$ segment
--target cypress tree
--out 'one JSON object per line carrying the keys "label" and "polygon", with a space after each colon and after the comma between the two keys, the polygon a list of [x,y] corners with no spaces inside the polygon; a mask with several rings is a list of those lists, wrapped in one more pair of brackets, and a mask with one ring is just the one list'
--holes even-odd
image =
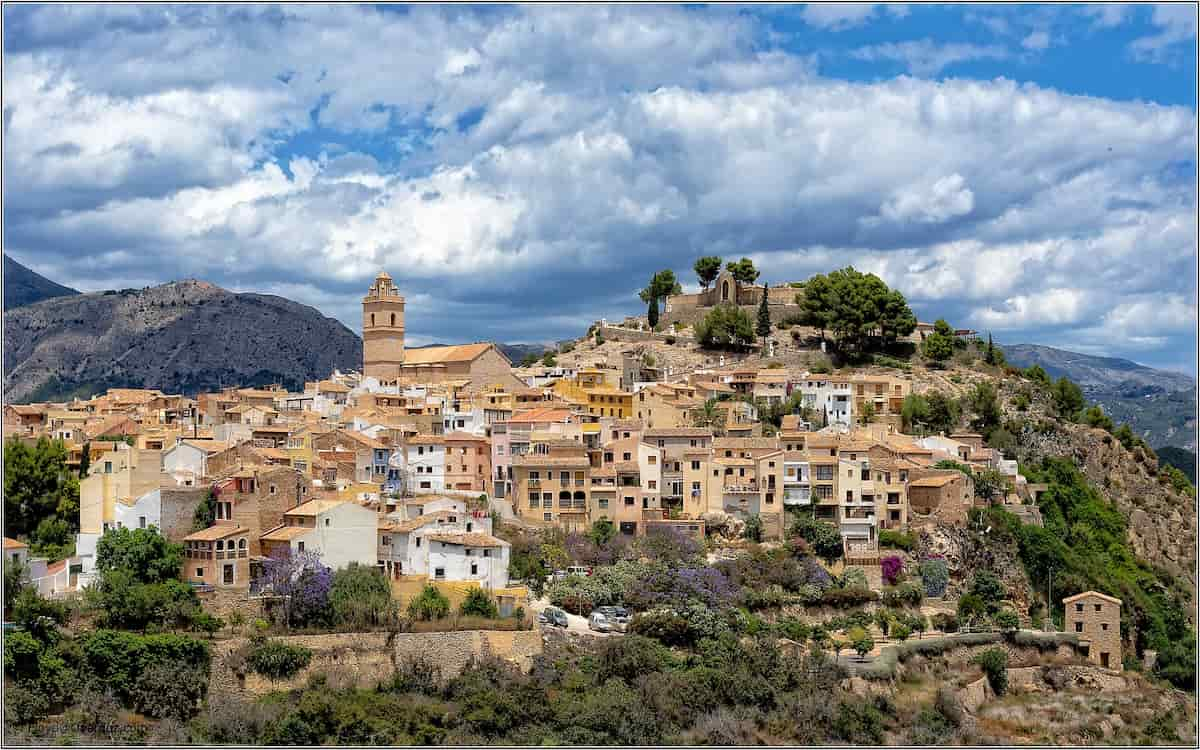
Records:
{"label": "cypress tree", "polygon": [[85,442],[82,452],[79,472],[79,476],[81,479],[86,477],[90,466],[90,443]]}
{"label": "cypress tree", "polygon": [[991,334],[989,331],[988,336],[988,340],[985,357],[985,362],[989,365],[994,365],[996,362],[995,351]]}
{"label": "cypress tree", "polygon": [[651,329],[655,328],[657,326],[659,319],[659,310],[657,297],[652,296],[650,300],[647,315],[648,322]]}
{"label": "cypress tree", "polygon": [[766,337],[770,334],[771,328],[770,314],[768,304],[768,288],[765,284],[762,298],[758,313],[756,333],[763,338],[765,344]]}

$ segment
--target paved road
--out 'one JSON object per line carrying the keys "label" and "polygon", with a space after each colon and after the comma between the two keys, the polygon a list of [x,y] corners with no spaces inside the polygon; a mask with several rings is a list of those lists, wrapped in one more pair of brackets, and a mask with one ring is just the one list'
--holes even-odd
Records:
{"label": "paved road", "polygon": [[[607,637],[613,635],[620,635],[620,633],[605,633],[589,629],[587,618],[566,612],[568,627],[565,629],[569,632],[597,637]],[[546,608],[551,606],[546,598],[537,599],[531,600],[530,607],[536,615]],[[543,625],[543,627],[552,627],[547,625]]]}

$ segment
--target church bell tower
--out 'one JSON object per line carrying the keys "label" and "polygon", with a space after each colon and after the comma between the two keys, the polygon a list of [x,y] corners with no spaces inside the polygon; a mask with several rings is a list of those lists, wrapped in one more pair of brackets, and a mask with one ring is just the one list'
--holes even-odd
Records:
{"label": "church bell tower", "polygon": [[363,299],[363,375],[384,381],[398,379],[404,359],[404,311],[405,301],[387,273],[381,271]]}

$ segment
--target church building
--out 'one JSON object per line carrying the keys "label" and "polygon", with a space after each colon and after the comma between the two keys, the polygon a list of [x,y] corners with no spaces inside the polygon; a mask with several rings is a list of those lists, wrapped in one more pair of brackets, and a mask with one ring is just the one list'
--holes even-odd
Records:
{"label": "church building", "polygon": [[404,318],[405,300],[387,272],[380,272],[363,300],[363,374],[385,383],[440,383],[452,381],[462,382],[473,390],[498,385],[508,388],[523,388],[525,384],[511,373],[511,361],[492,343],[484,342],[463,345],[422,347],[406,350],[404,340],[405,329]]}

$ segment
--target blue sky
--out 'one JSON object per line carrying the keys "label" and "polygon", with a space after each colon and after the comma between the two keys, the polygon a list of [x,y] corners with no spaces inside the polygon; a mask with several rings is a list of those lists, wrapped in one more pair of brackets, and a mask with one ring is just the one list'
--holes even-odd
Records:
{"label": "blue sky", "polygon": [[6,6],[4,10],[5,251],[48,277],[84,290],[147,285],[193,276],[236,290],[282,294],[359,328],[358,299],[377,271],[386,267],[408,298],[408,331],[413,341],[545,341],[580,335],[593,319],[637,312],[637,290],[656,269],[671,268],[692,287],[691,261],[703,254],[753,258],[772,283],[850,265],[877,273],[908,296],[919,316],[992,331],[998,341],[1041,343],[1195,372],[1196,280],[1196,11],[1193,5],[929,5],[811,4],[786,6]]}

